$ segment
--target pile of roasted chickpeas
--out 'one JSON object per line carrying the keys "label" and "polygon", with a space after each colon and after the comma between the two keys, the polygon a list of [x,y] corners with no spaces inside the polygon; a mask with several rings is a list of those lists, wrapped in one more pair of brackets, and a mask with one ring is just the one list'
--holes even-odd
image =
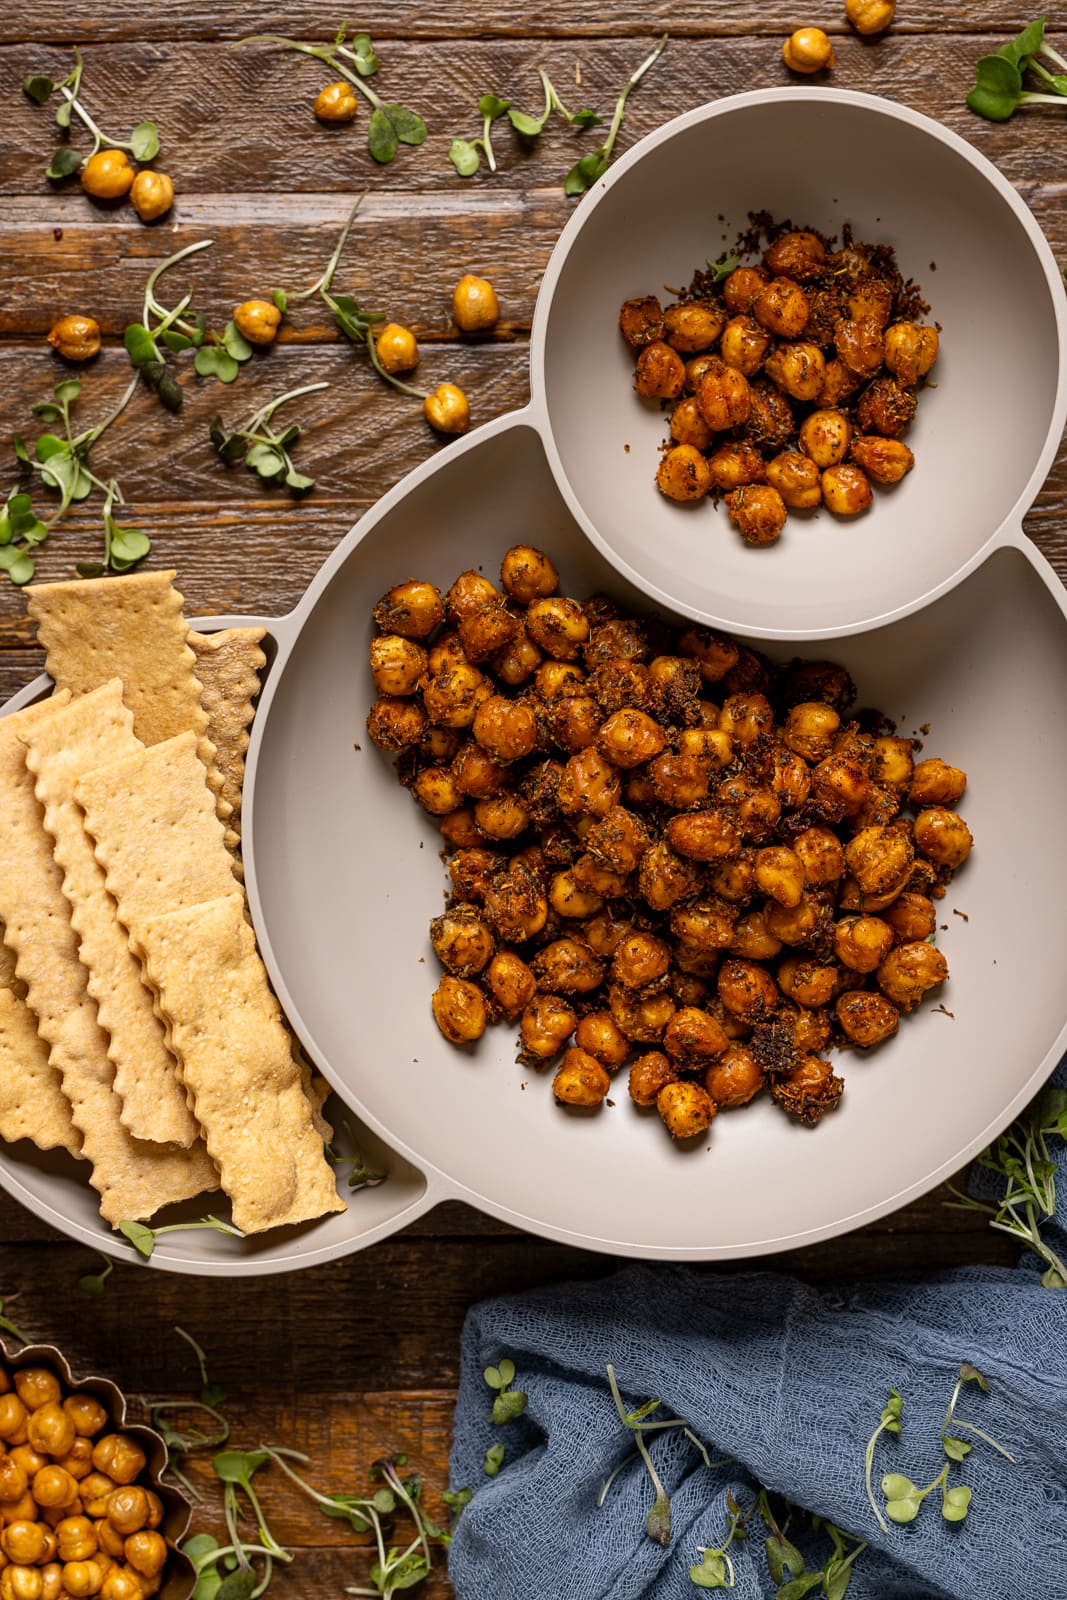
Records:
{"label": "pile of roasted chickpeas", "polygon": [[160,1589],[167,1557],[167,1544],[160,1530],[165,1509],[159,1496],[145,1484],[146,1456],[134,1437],[112,1430],[108,1413],[97,1398],[82,1391],[65,1392],[59,1378],[46,1366],[25,1366],[12,1371],[0,1361],[0,1600],[76,1600],[87,1595],[106,1600],[142,1600]]}
{"label": "pile of roasted chickpeas", "polygon": [[890,249],[849,240],[836,251],[814,230],[780,230],[769,224],[770,242],[757,265],[739,265],[717,286],[713,273],[698,273],[689,291],[665,309],[655,294],[625,301],[619,315],[620,330],[636,354],[635,389],[642,398],[671,403],[670,434],[655,477],[660,491],[673,501],[690,502],[723,496],[730,518],[747,544],[765,547],[779,539],[789,511],[810,511],[822,505],[837,516],[854,516],[871,506],[874,486],[897,484],[911,469],[915,458],[901,437],[915,416],[917,395],[938,356],[939,331],[909,314],[919,302],[916,287],[905,284]]}
{"label": "pile of roasted chickpeas", "polygon": [[410,579],[390,590],[375,607],[370,662],[377,693],[367,728],[421,806],[437,819],[450,856],[451,899],[429,932],[444,973],[432,1002],[438,1027],[454,1044],[471,1044],[497,1019],[519,1024],[523,1062],[556,1067],[553,1092],[560,1103],[590,1107],[607,1099],[614,1074],[629,1062],[629,1095],[639,1106],[655,1106],[675,1138],[701,1134],[719,1110],[743,1105],[765,1088],[779,1106],[811,1124],[838,1103],[844,1085],[822,1053],[830,1047],[869,1049],[896,1033],[899,1019],[949,976],[935,943],[935,902],[971,850],[971,833],[955,810],[967,775],[937,758],[916,759],[915,740],[895,734],[877,713],[849,717],[856,690],[845,668],[822,660],[776,666],[717,631],[627,616],[603,594],[580,601],[560,595],[554,563],[535,547],[515,546],[503,557],[500,589],[478,571],[465,571],[443,595],[432,583]]}

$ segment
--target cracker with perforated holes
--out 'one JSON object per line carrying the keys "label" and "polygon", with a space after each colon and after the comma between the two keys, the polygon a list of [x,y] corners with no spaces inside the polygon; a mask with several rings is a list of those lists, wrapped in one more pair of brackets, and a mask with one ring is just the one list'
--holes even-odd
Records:
{"label": "cracker with perforated holes", "polygon": [[196,657],[196,674],[202,686],[201,703],[208,716],[208,734],[216,749],[215,764],[222,780],[221,796],[232,806],[229,828],[238,841],[245,757],[249,742],[249,728],[254,716],[253,702],[261,687],[260,673],[267,661],[260,644],[266,630],[262,628],[224,629],[210,636],[189,631],[188,641]]}
{"label": "cracker with perforated holes", "polygon": [[49,1048],[38,1033],[36,1019],[27,1004],[8,987],[0,985],[0,1139],[11,1142],[26,1138],[42,1150],[64,1148],[76,1155],[80,1153],[81,1139],[73,1125],[70,1102],[63,1093],[61,1076],[49,1061]]}
{"label": "cracker with perforated holes", "polygon": [[25,985],[18,980],[15,973],[15,959],[13,954],[3,942],[4,936],[4,924],[0,919],[0,988],[10,990],[17,998],[25,999]]}
{"label": "cracker with perforated holes", "polygon": [[215,749],[208,734],[208,714],[201,704],[202,686],[195,672],[195,656],[187,641],[187,626],[182,613],[183,597],[173,585],[174,571],[129,574],[90,584],[82,579],[28,587],[28,611],[38,626],[38,638],[46,653],[46,664],[56,686],[80,696],[114,678],[121,678],[137,736],[149,746],[190,730],[196,736],[198,753],[209,775],[209,787],[216,796],[219,815],[225,821],[230,813],[230,802],[221,798],[222,778],[215,768]]}
{"label": "cracker with perforated holes", "polygon": [[168,1204],[218,1187],[218,1176],[202,1142],[187,1150],[135,1140],[120,1121],[120,1103],[113,1090],[114,1070],[88,987],[62,884],[62,871],[56,864],[20,736],[70,698],[65,691],[0,721],[0,813],[4,819],[4,848],[0,853],[0,915],[6,924],[5,940],[16,956],[16,975],[26,985],[28,1002],[70,1105],[73,1125],[81,1135],[83,1153],[92,1166],[91,1183],[101,1196],[101,1214],[113,1226],[126,1219],[144,1220]]}
{"label": "cracker with perforated holes", "polygon": [[244,918],[242,895],[233,892],[225,897],[145,919],[141,929],[147,973],[169,1018],[209,1151],[218,1166],[224,1191],[230,1196],[234,1223],[247,1234],[302,1222],[345,1209],[314,1121],[288,1035],[256,949],[254,934]]}
{"label": "cracker with perforated holes", "polygon": [[121,1102],[121,1121],[137,1139],[190,1147],[200,1134],[178,1076],[178,1063],[166,1044],[165,1031],[117,913],[75,797],[75,782],[81,773],[144,748],[133,732],[133,715],[123,701],[123,684],[117,678],[38,719],[22,734],[27,764],[36,779],[36,796],[44,807],[44,824],[54,843],[54,858],[64,873],[63,886],[91,997],[96,1001],[99,1020],[108,1037],[108,1055],[115,1068],[114,1089]]}

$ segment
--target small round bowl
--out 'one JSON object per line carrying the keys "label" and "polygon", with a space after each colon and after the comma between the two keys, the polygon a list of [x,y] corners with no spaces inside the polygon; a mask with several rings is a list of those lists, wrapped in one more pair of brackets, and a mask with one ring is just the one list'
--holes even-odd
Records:
{"label": "small round bowl", "polygon": [[[797,640],[855,633],[904,615],[937,597],[975,567],[1002,530],[1020,525],[1052,462],[1067,414],[1065,289],[1054,257],[1034,219],[1009,183],[965,141],[924,116],[876,97],[826,88],[755,91],[680,116],[640,142],[611,169],[564,229],[545,274],[534,325],[531,385],[547,411],[549,462],[569,508],[594,545],[653,601],[704,622],[755,637]],[[903,274],[918,281],[942,330],[941,354],[906,440],[916,455],[915,469],[893,490],[876,490],[872,510],[852,521],[826,513],[790,514],[779,542],[761,550],[744,545],[721,505],[670,503],[654,485],[659,446],[668,433],[667,413],[632,390],[633,354],[617,330],[617,310],[626,298],[688,284],[695,269],[729,249],[757,210],[838,236],[847,222],[859,241],[892,245]]]}

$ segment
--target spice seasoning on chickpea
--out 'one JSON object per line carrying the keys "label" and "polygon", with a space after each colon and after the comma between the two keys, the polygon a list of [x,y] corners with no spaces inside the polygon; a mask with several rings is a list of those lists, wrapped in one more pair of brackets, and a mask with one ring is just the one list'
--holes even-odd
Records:
{"label": "spice seasoning on chickpea", "polygon": [[[443,973],[431,1005],[440,1030],[451,1043],[474,1044],[495,1020],[518,1021],[522,1062],[556,1065],[552,1096],[559,1106],[593,1111],[607,1101],[611,1075],[629,1064],[629,1098],[657,1111],[673,1138],[705,1134],[718,1110],[743,1106],[765,1088],[780,1108],[810,1125],[838,1105],[844,1082],[820,1053],[832,1046],[869,1050],[896,1031],[898,1019],[948,978],[944,954],[925,942],[935,925],[933,902],[971,851],[972,835],[954,808],[967,775],[932,756],[915,765],[913,741],[848,717],[857,690],[846,671],[830,662],[795,662],[781,668],[711,631],[625,617],[604,595],[580,601],[558,593],[559,572],[544,553],[525,543],[504,553],[499,590],[484,571],[461,572],[446,594],[413,578],[389,591],[373,612],[381,631],[369,649],[376,690],[367,729],[383,751],[402,751],[400,779],[439,824],[450,856],[451,898],[429,931]],[[481,630],[504,620],[544,656],[513,683],[500,674]],[[416,731],[404,745],[391,729],[400,709],[450,736],[443,744]],[[841,446],[838,418],[818,418],[817,449]]]}

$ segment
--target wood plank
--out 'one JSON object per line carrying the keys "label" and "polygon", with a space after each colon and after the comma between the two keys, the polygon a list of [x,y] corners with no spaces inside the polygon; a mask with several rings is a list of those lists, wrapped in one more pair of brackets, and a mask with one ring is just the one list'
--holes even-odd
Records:
{"label": "wood plank", "polygon": [[[400,98],[425,118],[430,132],[419,149],[403,148],[390,166],[382,168],[368,155],[364,111],[351,126],[323,127],[310,110],[316,92],[336,74],[322,64],[278,47],[242,47],[240,50],[192,42],[179,50],[137,38],[134,44],[103,44],[86,49],[85,102],[113,136],[149,112],[158,122],[163,143],[158,165],[174,179],[178,197],[175,215],[185,222],[193,195],[268,191],[291,197],[298,208],[309,193],[353,194],[365,186],[406,192],[498,195],[519,184],[526,189],[558,188],[573,161],[600,141],[596,130],[576,131],[554,116],[537,141],[521,141],[504,119],[493,130],[499,170],[494,177],[484,165],[474,179],[460,179],[446,157],[449,139],[481,132],[475,102],[488,89],[538,113],[543,100],[536,67],[543,64],[571,109],[586,103],[609,116],[617,94],[652,39],[596,38],[578,46],[545,35],[520,42],[476,38],[429,42],[382,41],[376,81],[383,95]],[[979,55],[992,50],[1011,29],[939,37],[902,29],[872,44],[839,27],[837,63],[826,83],[883,95],[935,116],[988,153],[1012,180],[1028,186],[1035,178],[1034,146],[1041,150],[1040,182],[1063,173],[1063,142],[1052,132],[1057,113],[1029,112],[1020,120],[994,126],[965,109],[964,99]],[[628,104],[618,154],[671,117],[724,96],[753,88],[786,86],[802,81],[782,64],[778,37],[721,36],[718,24],[692,38],[675,38]],[[69,72],[71,52],[27,44],[0,49],[0,193],[38,196],[60,227],[73,220],[70,197],[105,233],[131,215],[129,206],[93,205],[74,182],[56,192],[43,175],[59,139],[50,110],[33,105],[19,88],[27,74]],[[185,5],[161,15],[165,35],[197,8]],[[170,218],[145,234],[170,236]],[[581,62],[581,88],[574,86],[576,63]],[[74,136],[74,148],[87,148],[87,139]],[[558,198],[564,215],[575,203]],[[735,8],[719,7],[725,23]],[[152,13],[136,19],[150,29]]]}
{"label": "wood plank", "polygon": [[[119,0],[100,0],[90,15],[78,17],[76,37],[89,41],[143,39],[184,41],[231,39],[253,32],[281,32],[316,43],[332,37],[336,25],[315,0],[295,0],[280,9],[245,4],[212,5],[206,0],[182,0],[181,6],[155,12],[132,11]],[[424,5],[417,0],[393,0],[388,9],[388,31],[381,29],[381,38],[456,39],[475,33],[503,38],[527,38],[535,21],[537,33],[579,39],[596,38],[608,31],[603,16],[573,0],[544,0],[535,14],[499,7],[482,0],[458,10],[446,0]],[[706,0],[697,13],[681,13],[667,0],[622,0],[611,9],[610,32],[638,36],[668,29],[676,37],[789,33],[804,20],[786,0],[770,0],[756,10],[742,10],[724,0]],[[957,0],[929,0],[909,5],[893,31],[924,34],[995,28],[1007,36],[1023,26],[1019,10],[1004,0],[984,0],[980,16]],[[60,0],[40,0],[31,13],[11,7],[0,22],[0,40],[13,41],[30,35],[43,40],[67,41],[71,36],[71,16]],[[841,26],[836,16],[826,21],[827,28]]]}

